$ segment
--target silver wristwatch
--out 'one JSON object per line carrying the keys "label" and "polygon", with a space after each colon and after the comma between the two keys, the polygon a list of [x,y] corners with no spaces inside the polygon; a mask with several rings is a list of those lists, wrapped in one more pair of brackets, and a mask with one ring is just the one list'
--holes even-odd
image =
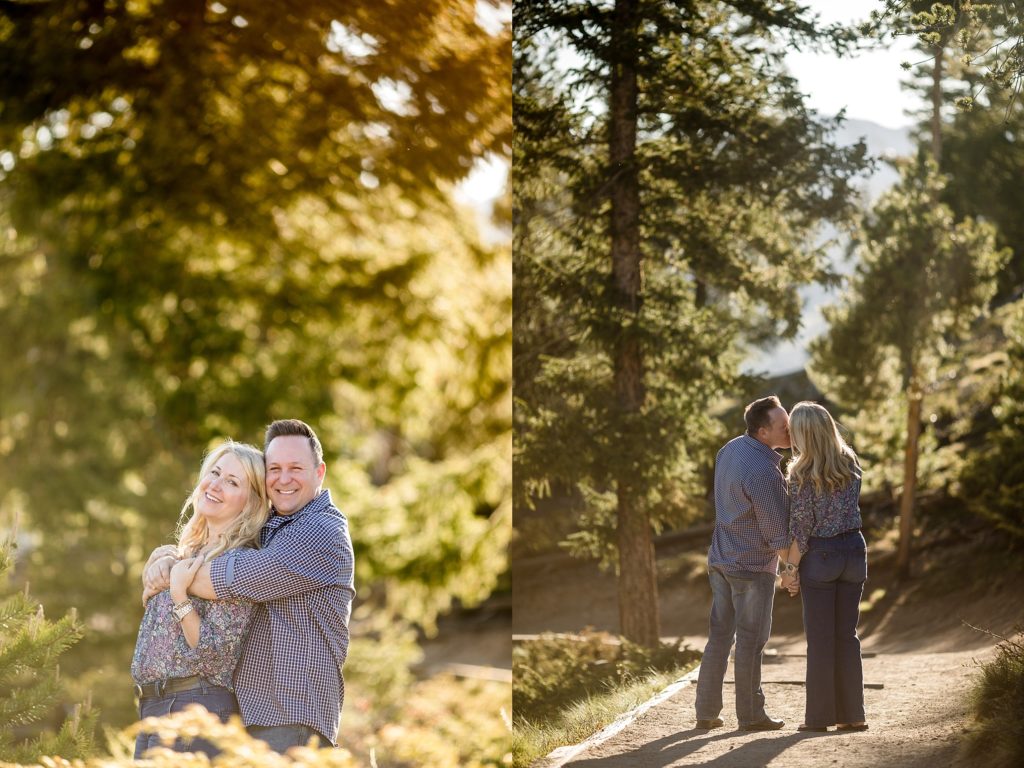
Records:
{"label": "silver wristwatch", "polygon": [[172,611],[175,619],[180,622],[191,612],[194,610],[193,604],[190,600],[186,600],[174,605]]}

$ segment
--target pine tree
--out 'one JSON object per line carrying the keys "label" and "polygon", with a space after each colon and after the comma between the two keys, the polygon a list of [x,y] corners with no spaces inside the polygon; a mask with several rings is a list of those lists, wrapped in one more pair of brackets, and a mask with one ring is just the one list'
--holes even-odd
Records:
{"label": "pine tree", "polygon": [[6,587],[14,561],[14,547],[9,540],[0,544],[0,684],[0,759],[15,762],[33,761],[44,755],[59,755],[66,758],[85,757],[94,751],[93,736],[97,714],[88,703],[75,706],[56,732],[39,730],[62,699],[58,663],[59,656],[83,636],[74,611],[56,621],[45,619],[43,608],[30,598],[27,585],[24,590],[11,592]]}
{"label": "pine tree", "polygon": [[898,566],[899,576],[908,577],[922,405],[944,349],[966,335],[972,320],[985,312],[995,290],[997,273],[1010,254],[997,247],[993,226],[967,218],[957,221],[949,207],[940,203],[943,182],[927,149],[922,149],[913,161],[903,164],[900,183],[882,198],[866,216],[853,244],[859,262],[841,303],[823,311],[830,325],[828,333],[811,344],[812,367],[825,377],[827,390],[844,406],[876,412],[892,387],[898,388],[906,420]]}
{"label": "pine tree", "polygon": [[[968,4],[919,2],[887,3],[887,23],[896,34],[917,34],[917,50],[927,58],[918,65],[908,86],[921,92],[928,104],[916,129],[920,156],[903,170],[900,188],[884,198],[866,220],[857,239],[863,259],[844,305],[828,316],[833,320],[832,338],[818,342],[820,368],[839,374],[841,390],[862,406],[869,390],[877,397],[880,382],[886,379],[886,347],[890,350],[905,409],[903,472],[900,500],[897,572],[902,579],[909,575],[922,423],[922,405],[941,345],[964,332],[964,323],[986,309],[995,291],[995,277],[1010,254],[997,248],[993,226],[968,219],[957,221],[949,207],[941,203],[946,183],[936,174],[943,161],[944,128],[956,102],[966,108],[971,100],[963,91],[973,72],[971,56],[987,47],[984,24],[994,18]],[[866,365],[867,374],[862,380],[854,382],[853,367]],[[872,317],[877,311],[889,314],[879,322]]]}
{"label": "pine tree", "polygon": [[[933,99],[951,84],[942,82],[950,75],[957,81],[953,89],[961,91],[953,98],[960,109],[970,110],[977,106],[988,108],[992,94],[999,94],[999,100],[1017,100],[1024,78],[1024,22],[1018,2],[1011,0],[977,3],[961,0],[953,2],[934,2],[930,0],[883,0],[882,7],[871,13],[872,21],[861,28],[865,34],[892,33],[896,35],[915,35],[930,59],[930,89]],[[904,68],[911,69],[912,64],[904,63]]]}
{"label": "pine tree", "polygon": [[[848,214],[851,196],[847,181],[863,164],[863,146],[844,153],[828,141],[829,126],[805,109],[794,82],[778,67],[779,42],[788,38],[843,47],[843,31],[818,29],[802,10],[761,3],[654,2],[621,0],[613,5],[575,2],[515,3],[514,81],[516,217],[515,228],[517,500],[528,506],[555,489],[584,508],[570,545],[618,565],[620,630],[633,641],[652,646],[658,639],[658,614],[651,527],[694,513],[700,462],[716,436],[706,410],[721,391],[740,390],[740,343],[795,333],[800,321],[797,285],[830,278],[820,250],[808,244],[819,222]],[[579,60],[561,79],[537,64],[552,47],[570,49]]]}

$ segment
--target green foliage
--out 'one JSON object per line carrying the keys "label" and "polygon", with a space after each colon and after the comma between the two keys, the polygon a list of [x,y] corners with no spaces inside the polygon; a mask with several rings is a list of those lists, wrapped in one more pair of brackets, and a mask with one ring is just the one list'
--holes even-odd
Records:
{"label": "green foliage", "polygon": [[986,95],[1013,92],[1012,98],[1016,98],[1024,71],[1024,55],[1020,43],[1024,30],[1017,3],[1009,0],[986,3],[962,2],[947,3],[930,0],[885,0],[885,10],[872,11],[873,24],[864,26],[865,33],[889,30],[898,35],[915,35],[919,40],[918,50],[932,54],[939,50],[953,54],[946,57],[947,74],[960,81],[959,87],[965,95],[945,97],[946,104],[955,103],[961,109],[969,111]]}
{"label": "green foliage", "polygon": [[[865,166],[864,147],[838,149],[828,138],[834,123],[820,120],[804,106],[794,80],[781,71],[772,52],[787,38],[842,47],[845,32],[816,29],[804,14],[765,3],[746,3],[741,11],[710,3],[640,3],[641,29],[625,44],[635,48],[639,81],[637,165],[640,189],[641,298],[635,310],[618,307],[611,283],[609,187],[618,172],[607,160],[608,117],[590,102],[607,103],[612,11],[607,5],[522,2],[515,5],[514,76],[515,133],[514,334],[516,339],[515,500],[521,509],[557,493],[586,503],[571,550],[614,561],[616,477],[629,478],[631,492],[655,526],[681,522],[698,507],[685,500],[702,494],[700,472],[720,435],[706,411],[721,392],[739,388],[742,344],[793,335],[799,327],[799,286],[812,280],[831,281],[822,247],[812,245],[817,226],[824,220],[842,221],[851,211],[850,179]],[[626,412],[617,405],[615,346],[628,336],[641,347],[643,402],[639,412]],[[583,62],[569,71],[557,65],[554,50],[571,49]]]}
{"label": "green foliage", "polygon": [[1020,139],[1024,132],[1024,102],[1001,93],[990,94],[989,109],[956,115],[944,130],[944,146],[941,168],[949,177],[942,199],[960,216],[969,216],[990,221],[997,227],[999,245],[1011,248],[1012,254],[1000,276],[996,298],[1005,300],[1015,295],[1024,285],[1024,221],[1018,213],[1024,205],[1018,180],[1024,172],[1024,158],[1019,147]]}
{"label": "green foliage", "polygon": [[[914,72],[907,84],[931,106],[920,111],[915,134],[920,144],[936,146],[941,170],[949,176],[942,192],[942,200],[953,208],[957,219],[968,217],[987,220],[997,226],[999,246],[1011,246],[1013,253],[1005,269],[999,275],[996,297],[1003,300],[1013,296],[1024,282],[1024,251],[1021,241],[1017,177],[1020,161],[1014,138],[1019,134],[1022,104],[1018,99],[1023,49],[1019,42],[1024,31],[1019,14],[1012,3],[934,3],[927,0],[908,2],[889,2],[884,26],[895,34],[918,35],[919,60],[905,68]],[[937,116],[934,89],[937,63],[940,76]],[[932,137],[937,127],[942,135],[937,145]]]}
{"label": "green foliage", "polygon": [[1023,637],[1019,634],[1000,643],[994,660],[982,666],[980,679],[970,694],[976,723],[969,730],[965,741],[967,754],[993,768],[1010,768],[1024,763],[1024,648]]}
{"label": "green foliage", "polygon": [[83,757],[95,751],[92,736],[98,714],[88,705],[75,705],[68,717],[63,718],[55,732],[48,730],[30,737],[34,725],[48,722],[63,693],[58,674],[58,658],[82,637],[82,628],[73,612],[56,621],[46,620],[42,607],[30,598],[27,590],[12,593],[6,588],[14,561],[14,550],[10,541],[0,542],[0,681],[0,760],[27,761],[48,754],[62,754],[68,757]]}
{"label": "green foliage", "polygon": [[994,429],[986,436],[984,450],[973,451],[960,477],[958,495],[972,512],[989,522],[1018,547],[1024,546],[1024,508],[1021,503],[1024,493],[1024,450],[1020,437],[1024,428],[1024,324],[1024,302],[1017,302],[1005,325],[1009,362],[1003,375],[996,405],[991,409],[996,421]]}
{"label": "green foliage", "polygon": [[[128,768],[137,764],[132,759],[135,737],[139,731],[161,734],[168,746],[177,738],[193,738],[201,736],[215,744],[221,751],[213,760],[156,746],[148,752],[145,765],[155,768],[177,768],[188,765],[210,765],[216,768],[249,768],[255,765],[285,768],[359,768],[366,766],[393,768],[420,765],[436,768],[482,768],[511,762],[509,730],[498,711],[507,704],[507,685],[476,682],[463,684],[447,679],[438,679],[413,691],[408,705],[417,711],[408,718],[409,726],[386,726],[375,738],[373,751],[361,754],[345,748],[318,749],[310,746],[291,748],[285,756],[275,753],[263,742],[249,736],[238,717],[224,723],[198,705],[168,716],[149,719],[110,735],[110,755],[70,760],[60,757],[48,758],[44,764],[50,768]],[[29,768],[6,763],[12,768]]]}
{"label": "green foliage", "polygon": [[669,671],[683,668],[699,658],[699,653],[682,646],[681,640],[674,644],[661,643],[658,648],[650,649],[632,643],[624,639],[615,643],[607,634],[588,631],[576,636],[542,635],[539,639],[517,645],[513,651],[513,715],[515,723],[543,722],[578,701],[625,684],[652,671]]}
{"label": "green foliage", "polygon": [[904,393],[933,379],[938,361],[949,342],[963,337],[973,320],[984,312],[995,290],[995,276],[1009,253],[996,247],[993,226],[968,219],[956,221],[950,208],[937,202],[943,186],[931,161],[923,153],[902,168],[900,184],[884,196],[866,218],[853,244],[859,259],[854,275],[840,304],[824,310],[830,325],[829,333],[811,344],[812,364],[818,374],[828,373],[824,389],[842,403],[852,406],[883,401],[896,380]]}
{"label": "green foliage", "polygon": [[681,670],[675,669],[667,672],[653,672],[627,683],[608,692],[591,695],[561,711],[554,719],[529,722],[519,721],[515,724],[512,743],[514,768],[526,768],[556,748],[580,743],[612,723],[624,713],[628,712],[648,701],[679,678]]}
{"label": "green foliage", "polygon": [[[141,731],[158,734],[166,747],[155,747],[147,752],[146,762],[154,768],[169,768],[192,764],[209,764],[218,768],[238,768],[255,765],[270,765],[333,768],[358,768],[367,764],[345,749],[318,749],[311,746],[292,748],[287,755],[276,755],[265,743],[248,735],[240,719],[235,717],[225,724],[199,705],[192,705],[183,711],[158,718],[149,718],[111,735],[110,744],[111,756],[104,756],[82,763],[77,761],[66,768],[93,768],[134,765],[132,758],[136,734]],[[201,737],[213,743],[221,752],[212,759],[172,751],[169,746],[178,738],[187,739]]]}
{"label": "green foliage", "polygon": [[378,766],[449,766],[463,768],[479,768],[507,765],[511,762],[511,693],[509,684],[491,681],[469,680],[460,681],[442,676],[419,684],[410,691],[398,723],[380,728],[375,741],[379,745],[375,748]]}

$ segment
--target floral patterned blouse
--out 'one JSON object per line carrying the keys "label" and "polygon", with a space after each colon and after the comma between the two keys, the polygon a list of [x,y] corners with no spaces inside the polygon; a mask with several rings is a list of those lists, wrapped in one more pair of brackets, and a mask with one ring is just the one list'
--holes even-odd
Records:
{"label": "floral patterned blouse", "polygon": [[213,601],[195,597],[190,598],[201,620],[199,643],[194,649],[189,646],[179,623],[172,614],[173,602],[168,589],[154,596],[148,601],[141,624],[131,667],[132,677],[137,684],[151,683],[160,680],[198,675],[213,684],[234,690],[232,678],[254,613],[255,604],[249,600],[234,598]]}
{"label": "floral patterned blouse", "polygon": [[810,537],[831,537],[862,526],[859,505],[862,472],[859,466],[853,466],[854,475],[850,483],[839,491],[816,494],[813,483],[806,484],[799,491],[795,482],[789,482],[790,512],[790,538],[796,540],[801,554],[808,552],[808,541]]}

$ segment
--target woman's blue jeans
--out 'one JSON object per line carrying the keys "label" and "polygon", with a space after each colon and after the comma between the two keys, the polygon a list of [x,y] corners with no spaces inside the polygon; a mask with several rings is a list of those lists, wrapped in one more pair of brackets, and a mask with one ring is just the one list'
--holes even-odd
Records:
{"label": "woman's blue jeans", "polygon": [[770,635],[776,575],[765,572],[726,572],[713,567],[709,571],[712,599],[708,642],[701,662],[696,693],[696,717],[701,720],[717,718],[723,707],[722,689],[731,647],[735,639],[736,649],[734,665],[736,713],[740,727],[765,720],[765,699],[761,686],[761,665],[763,651]]}
{"label": "woman's blue jeans", "polygon": [[858,530],[826,538],[810,537],[809,550],[801,559],[799,567],[804,624],[807,642],[806,696],[805,724],[810,727],[823,727],[841,723],[856,723],[865,721],[862,662],[857,627],[859,619],[859,606],[867,575],[866,542]]}
{"label": "woman's blue jeans", "polygon": [[[140,719],[148,717],[157,717],[181,711],[189,705],[198,703],[225,722],[231,715],[239,712],[238,705],[234,694],[226,688],[204,682],[199,687],[182,692],[170,693],[156,697],[143,697],[139,702]],[[179,739],[174,742],[172,749],[179,752],[202,752],[213,758],[219,752],[214,745],[202,738],[197,738],[189,742]],[[141,733],[137,736],[134,759],[138,760],[147,749],[162,745],[156,734]]]}

